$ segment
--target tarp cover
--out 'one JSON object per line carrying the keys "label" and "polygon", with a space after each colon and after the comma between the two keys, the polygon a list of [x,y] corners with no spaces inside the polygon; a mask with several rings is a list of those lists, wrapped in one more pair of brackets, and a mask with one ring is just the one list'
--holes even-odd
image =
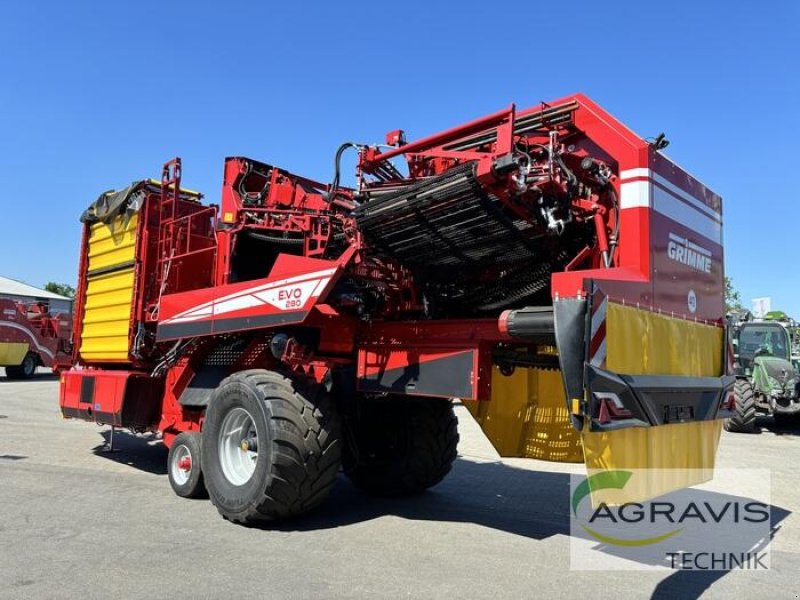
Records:
{"label": "tarp cover", "polygon": [[144,197],[143,185],[145,181],[138,181],[119,191],[110,190],[103,193],[85,210],[80,219],[81,222],[91,224],[100,222],[110,225],[118,215],[124,215],[123,226],[127,226],[128,221],[132,215],[137,213]]}

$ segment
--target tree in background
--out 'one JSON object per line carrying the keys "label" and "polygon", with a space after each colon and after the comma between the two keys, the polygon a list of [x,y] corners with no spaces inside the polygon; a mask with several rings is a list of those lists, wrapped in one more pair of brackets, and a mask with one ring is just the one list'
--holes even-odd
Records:
{"label": "tree in background", "polygon": [[733,286],[732,278],[726,277],[724,278],[725,288],[724,294],[726,307],[726,312],[730,312],[734,310],[742,309],[740,293]]}
{"label": "tree in background", "polygon": [[73,299],[75,295],[75,288],[67,284],[52,282],[52,281],[45,284],[44,289],[49,292],[53,293]]}

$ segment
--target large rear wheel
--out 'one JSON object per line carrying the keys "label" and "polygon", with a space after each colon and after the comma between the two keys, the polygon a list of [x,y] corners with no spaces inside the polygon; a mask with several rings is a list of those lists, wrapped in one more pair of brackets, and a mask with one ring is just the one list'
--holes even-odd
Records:
{"label": "large rear wheel", "polygon": [[756,417],[756,407],[755,396],[751,383],[745,379],[737,379],[734,389],[735,403],[735,414],[725,422],[725,428],[727,431],[740,433],[751,433],[755,432]]}
{"label": "large rear wheel", "polygon": [[360,399],[353,414],[346,420],[346,443],[343,461],[345,474],[362,490],[378,495],[399,496],[417,494],[439,483],[449,472],[455,459],[458,440],[457,421],[450,401],[436,398],[389,397],[381,399]]}
{"label": "large rear wheel", "polygon": [[319,386],[305,386],[278,373],[264,370],[250,370],[237,373],[223,380],[215,391],[209,403],[203,430],[202,461],[206,484],[211,500],[225,518],[240,523],[283,518],[303,513],[319,505],[327,496],[336,478],[341,463],[339,427],[327,395]]}

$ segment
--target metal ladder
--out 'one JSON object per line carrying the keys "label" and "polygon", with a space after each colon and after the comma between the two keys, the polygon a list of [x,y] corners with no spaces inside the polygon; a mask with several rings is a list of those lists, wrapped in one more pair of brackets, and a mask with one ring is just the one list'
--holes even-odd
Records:
{"label": "metal ladder", "polygon": [[155,307],[157,311],[162,296],[165,292],[168,284],[170,272],[175,253],[177,237],[181,235],[180,228],[176,226],[181,180],[181,159],[177,157],[165,163],[162,170],[159,209],[158,213],[157,276],[159,284],[158,302]]}

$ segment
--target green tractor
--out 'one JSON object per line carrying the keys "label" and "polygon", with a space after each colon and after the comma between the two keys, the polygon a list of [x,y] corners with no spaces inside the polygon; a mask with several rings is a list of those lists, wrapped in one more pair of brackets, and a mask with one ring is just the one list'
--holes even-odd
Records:
{"label": "green tractor", "polygon": [[773,415],[776,422],[787,423],[800,413],[800,375],[793,360],[793,351],[796,328],[793,322],[788,323],[778,319],[770,319],[761,321],[735,320],[730,324],[735,356],[735,373],[737,377],[734,390],[736,407],[735,415],[726,422],[726,430],[733,432],[751,433],[755,431],[756,414]]}

